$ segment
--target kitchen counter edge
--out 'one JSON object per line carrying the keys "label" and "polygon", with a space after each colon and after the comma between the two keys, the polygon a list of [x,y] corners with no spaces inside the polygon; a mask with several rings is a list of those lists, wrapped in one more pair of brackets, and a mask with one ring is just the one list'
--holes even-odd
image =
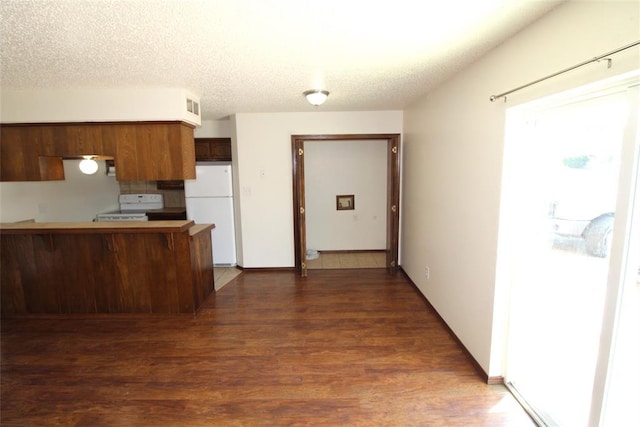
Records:
{"label": "kitchen counter edge", "polygon": [[166,221],[132,221],[110,222],[70,222],[40,223],[34,222],[0,223],[0,233],[5,234],[75,234],[90,233],[94,234],[131,233],[166,233],[183,232],[189,230],[189,234],[193,235],[215,226],[212,224],[200,224],[196,225],[193,220],[168,220]]}

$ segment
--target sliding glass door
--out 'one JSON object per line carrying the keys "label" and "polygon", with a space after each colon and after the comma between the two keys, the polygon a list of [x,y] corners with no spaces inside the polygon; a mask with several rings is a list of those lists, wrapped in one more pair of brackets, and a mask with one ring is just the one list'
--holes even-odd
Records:
{"label": "sliding glass door", "polygon": [[[632,101],[631,120],[636,120],[627,127],[627,139],[637,141],[635,152],[628,150],[623,157],[635,158],[635,162],[629,165],[627,170],[621,173],[621,182],[629,182],[628,192],[630,202],[628,210],[629,214],[626,221],[628,233],[617,233],[616,238],[620,244],[616,247],[622,255],[616,269],[610,276],[610,282],[621,284],[617,287],[611,286],[606,302],[603,326],[606,332],[602,334],[599,359],[594,397],[602,400],[602,405],[592,405],[592,422],[607,427],[640,426],[640,230],[640,157],[638,145],[640,145],[640,127],[637,122],[640,117],[640,88],[636,86],[632,93]],[[609,329],[612,334],[606,334]]]}
{"label": "sliding glass door", "polygon": [[[505,206],[501,234],[507,234],[508,262],[504,263],[511,286],[506,375],[506,383],[531,411],[539,424],[553,426],[585,426],[594,423],[593,419],[609,415],[616,411],[600,411],[605,394],[620,387],[609,386],[607,373],[615,358],[611,357],[612,342],[624,346],[620,340],[615,341],[611,332],[619,319],[621,281],[618,274],[623,267],[637,270],[640,257],[630,264],[625,261],[630,252],[630,216],[637,163],[637,141],[635,133],[629,131],[638,117],[628,84],[550,104],[521,109],[510,115],[507,148],[503,202]],[[601,345],[610,340],[604,350]]]}

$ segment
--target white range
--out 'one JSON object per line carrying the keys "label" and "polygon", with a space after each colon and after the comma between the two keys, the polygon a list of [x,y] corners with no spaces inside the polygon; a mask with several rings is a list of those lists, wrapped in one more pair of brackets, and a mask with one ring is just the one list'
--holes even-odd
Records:
{"label": "white range", "polygon": [[149,221],[146,212],[152,210],[164,208],[163,194],[119,194],[119,201],[120,209],[113,211],[98,214],[96,217],[96,222],[121,221]]}

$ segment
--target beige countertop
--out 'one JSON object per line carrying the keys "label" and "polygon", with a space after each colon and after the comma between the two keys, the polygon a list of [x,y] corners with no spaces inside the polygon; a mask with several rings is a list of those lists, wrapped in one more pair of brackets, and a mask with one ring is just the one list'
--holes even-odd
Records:
{"label": "beige countertop", "polygon": [[123,233],[164,233],[183,232],[189,230],[190,235],[193,235],[204,230],[213,228],[213,224],[202,224],[196,225],[192,220],[170,220],[166,221],[144,221],[100,222],[66,222],[44,223],[32,222],[0,223],[0,233],[5,234],[98,234]]}

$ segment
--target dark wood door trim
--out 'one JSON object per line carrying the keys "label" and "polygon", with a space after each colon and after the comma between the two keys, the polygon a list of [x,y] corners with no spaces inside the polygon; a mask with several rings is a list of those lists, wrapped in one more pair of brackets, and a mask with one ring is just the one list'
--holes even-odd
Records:
{"label": "dark wood door trim", "polygon": [[302,277],[307,277],[306,254],[306,233],[305,198],[304,159],[304,140],[296,136],[292,136],[292,146],[293,200],[294,235],[295,267]]}
{"label": "dark wood door trim", "polygon": [[388,141],[387,152],[387,237],[386,241],[387,247],[387,268],[390,274],[398,271],[399,241],[400,186],[400,174],[399,170],[400,148],[400,134],[390,136],[387,140]]}
{"label": "dark wood door trim", "polygon": [[322,135],[291,135],[292,147],[293,201],[294,235],[295,267],[302,277],[306,277],[307,271],[305,260],[306,244],[305,195],[304,160],[304,141],[333,141],[356,140],[387,140],[387,218],[386,233],[387,271],[392,274],[398,271],[399,222],[400,180],[399,166],[400,152],[400,134],[324,134]]}

